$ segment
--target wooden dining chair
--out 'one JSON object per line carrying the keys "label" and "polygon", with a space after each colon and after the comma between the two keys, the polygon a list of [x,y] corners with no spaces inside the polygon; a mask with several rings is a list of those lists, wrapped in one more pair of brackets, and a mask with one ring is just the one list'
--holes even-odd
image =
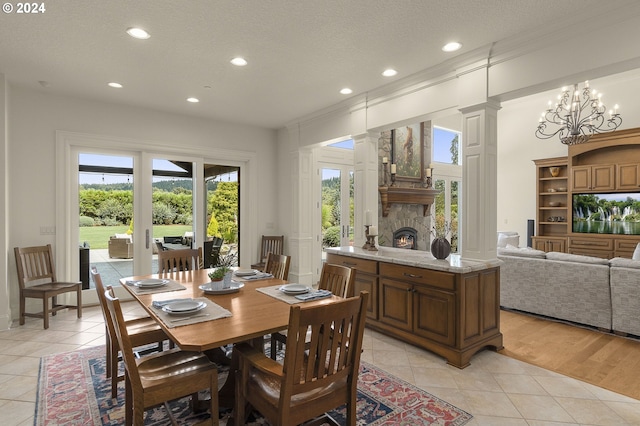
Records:
{"label": "wooden dining chair", "polygon": [[218,383],[217,366],[213,363],[201,352],[182,351],[176,348],[136,359],[133,350],[133,344],[128,332],[119,300],[115,295],[111,286],[107,286],[104,294],[108,310],[114,325],[116,337],[122,353],[125,367],[125,425],[144,425],[144,410],[168,401],[190,395],[192,396],[192,409],[198,401],[198,392],[209,388],[211,395],[209,408],[211,415],[211,424],[218,425]]}
{"label": "wooden dining chair", "polygon": [[[267,357],[257,349],[243,342],[233,349],[238,361],[238,371],[236,375],[236,424],[244,424],[247,403],[258,411],[273,425],[296,425],[316,417],[343,404],[347,405],[347,425],[356,425],[356,405],[357,385],[368,296],[368,292],[362,292],[359,297],[350,298],[326,305],[309,306],[291,305],[285,356],[282,364]],[[312,339],[307,343],[306,336],[310,334]],[[332,330],[332,334],[325,331]]]}
{"label": "wooden dining chair", "polygon": [[158,252],[158,274],[180,271],[185,271],[201,269],[202,261],[202,248],[190,249],[168,250]]}
{"label": "wooden dining chair", "polygon": [[[118,374],[119,355],[120,349],[115,332],[115,327],[108,310],[104,294],[106,290],[104,286],[100,275],[94,266],[91,270],[91,275],[95,285],[104,319],[106,332],[106,377],[111,379],[111,398],[117,398],[117,383],[125,377]],[[156,321],[147,316],[128,320],[125,320],[125,326],[133,348],[156,343],[157,343],[157,350],[161,351],[163,347],[163,342],[169,338]]]}
{"label": "wooden dining chair", "polygon": [[262,235],[260,248],[261,247],[260,259],[258,263],[250,265],[252,269],[257,269],[263,272],[265,266],[268,253],[283,254],[284,239],[284,235],[280,236],[268,236]]}
{"label": "wooden dining chair", "polygon": [[[353,291],[353,287],[355,279],[355,271],[351,268],[345,266],[325,263],[324,262],[319,283],[317,288],[331,291],[334,295],[339,296],[344,298],[349,296]],[[276,359],[277,352],[287,340],[287,330],[279,332],[275,332],[271,334],[271,342],[270,353],[272,360]]]}
{"label": "wooden dining chair", "polygon": [[290,267],[291,256],[279,254],[269,253],[267,258],[263,272],[272,274],[274,278],[285,280],[288,280],[289,267]]}
{"label": "wooden dining chair", "polygon": [[[20,248],[14,247],[18,278],[20,288],[19,295],[20,325],[25,324],[25,316],[43,318],[44,322],[44,329],[49,329],[49,315],[55,316],[57,311],[68,308],[77,309],[77,317],[82,318],[82,282],[62,282],[57,280],[55,270],[51,245]],[[28,313],[25,308],[27,298],[42,299],[42,313]],[[57,304],[57,296],[63,294],[76,292],[76,305]],[[51,307],[48,306],[51,298]]]}

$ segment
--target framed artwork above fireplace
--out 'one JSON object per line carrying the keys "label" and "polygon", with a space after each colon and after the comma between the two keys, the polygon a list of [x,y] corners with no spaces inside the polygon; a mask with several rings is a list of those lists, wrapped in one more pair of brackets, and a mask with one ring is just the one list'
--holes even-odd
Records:
{"label": "framed artwork above fireplace", "polygon": [[396,128],[391,131],[391,162],[396,164],[396,181],[403,181],[421,182],[423,178],[424,164],[424,157],[423,148],[424,144],[423,135],[423,130],[424,123],[417,124]]}

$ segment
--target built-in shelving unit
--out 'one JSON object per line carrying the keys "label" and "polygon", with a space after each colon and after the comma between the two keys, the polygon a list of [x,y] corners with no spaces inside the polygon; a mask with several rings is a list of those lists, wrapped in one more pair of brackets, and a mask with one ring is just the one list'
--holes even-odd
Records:
{"label": "built-in shelving unit", "polygon": [[[615,257],[631,257],[636,245],[640,240],[639,235],[576,233],[572,232],[572,202],[574,194],[623,193],[631,192],[640,194],[640,127],[593,136],[587,143],[568,146],[568,156],[535,160],[536,169],[536,234],[532,239],[534,248],[546,251],[556,251],[610,258]],[[552,168],[557,168],[556,177],[551,174]]]}
{"label": "built-in shelving unit", "polygon": [[[534,248],[546,251],[566,251],[566,245],[567,235],[569,231],[571,202],[568,191],[569,181],[567,157],[547,158],[533,161],[536,165],[537,195],[536,235],[532,239]],[[558,172],[552,174],[552,168]]]}

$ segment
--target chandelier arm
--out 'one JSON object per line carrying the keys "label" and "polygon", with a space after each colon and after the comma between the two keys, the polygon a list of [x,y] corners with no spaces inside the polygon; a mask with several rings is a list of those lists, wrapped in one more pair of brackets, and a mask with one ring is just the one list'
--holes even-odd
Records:
{"label": "chandelier arm", "polygon": [[[586,142],[593,134],[613,131],[621,125],[622,120],[617,111],[617,104],[611,114],[609,119],[605,118],[606,109],[601,100],[601,94],[596,95],[596,91],[591,92],[587,81],[584,86],[579,92],[578,84],[574,84],[572,89],[564,89],[558,99],[555,107],[551,107],[544,112],[535,133],[539,139],[548,139],[557,135],[563,144],[572,145]],[[557,130],[551,132],[549,125],[558,126]]]}

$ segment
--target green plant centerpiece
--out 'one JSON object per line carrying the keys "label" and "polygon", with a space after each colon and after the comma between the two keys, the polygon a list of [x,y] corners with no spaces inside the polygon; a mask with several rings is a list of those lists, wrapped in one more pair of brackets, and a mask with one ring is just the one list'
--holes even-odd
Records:
{"label": "green plant centerpiece", "polygon": [[218,255],[214,264],[213,263],[214,270],[208,274],[209,278],[213,281],[219,281],[223,279],[228,273],[230,278],[232,267],[237,265],[237,253],[229,253],[225,255]]}

